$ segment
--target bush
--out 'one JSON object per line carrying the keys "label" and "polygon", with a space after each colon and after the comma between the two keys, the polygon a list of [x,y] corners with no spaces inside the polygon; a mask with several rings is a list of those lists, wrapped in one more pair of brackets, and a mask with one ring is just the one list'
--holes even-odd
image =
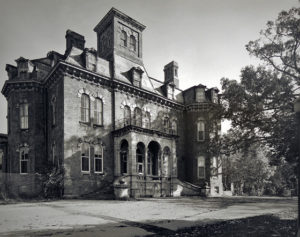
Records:
{"label": "bush", "polygon": [[61,198],[63,195],[64,168],[57,167],[51,164],[49,164],[41,173],[37,173],[40,178],[42,186],[43,193],[42,195],[46,198]]}

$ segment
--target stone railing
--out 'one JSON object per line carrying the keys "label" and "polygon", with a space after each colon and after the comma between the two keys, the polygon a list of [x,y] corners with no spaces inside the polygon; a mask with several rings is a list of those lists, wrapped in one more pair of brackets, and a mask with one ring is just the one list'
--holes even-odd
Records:
{"label": "stone railing", "polygon": [[165,126],[161,123],[153,123],[141,120],[132,119],[126,118],[118,120],[115,123],[115,130],[121,129],[129,126],[146,129],[163,133],[171,135],[178,135],[176,129],[172,129],[171,127],[167,126]]}

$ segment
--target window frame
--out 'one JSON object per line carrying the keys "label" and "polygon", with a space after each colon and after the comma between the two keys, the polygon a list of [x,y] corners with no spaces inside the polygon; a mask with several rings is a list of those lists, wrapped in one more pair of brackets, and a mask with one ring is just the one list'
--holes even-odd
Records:
{"label": "window frame", "polygon": [[135,107],[134,112],[134,125],[140,127],[142,127],[143,121],[143,116],[142,109],[138,107]]}
{"label": "window frame", "polygon": [[135,52],[136,52],[137,47],[136,46],[137,41],[134,35],[130,35],[129,41],[130,49]]}
{"label": "window frame", "polygon": [[126,31],[122,30],[121,33],[121,38],[120,36],[121,42],[121,46],[126,47],[127,47],[127,43],[128,39],[127,40],[128,37]]}
{"label": "window frame", "polygon": [[[22,147],[22,149],[21,147],[19,152],[20,168],[20,173],[21,175],[28,174],[29,172],[29,154],[28,147],[26,150],[26,147]],[[22,172],[22,162],[26,162],[26,172]]]}
{"label": "window frame", "polygon": [[[205,179],[206,173],[205,169],[206,169],[205,161],[205,157],[203,156],[198,156],[197,159],[197,178],[200,179]],[[200,176],[199,168],[203,168],[203,176]],[[201,164],[203,165],[200,165]]]}
{"label": "window frame", "polygon": [[[96,99],[95,97],[94,106],[94,124],[96,125],[103,126],[103,117],[104,119],[103,112],[103,100],[101,98],[97,97]],[[98,108],[97,103],[99,103],[99,107]]]}
{"label": "window frame", "polygon": [[22,102],[21,104],[20,102],[19,109],[20,126],[21,131],[22,130],[26,130],[29,129],[29,104],[26,102]]}
{"label": "window frame", "polygon": [[[97,145],[96,147],[95,145],[94,152],[94,173],[99,174],[103,174],[104,171],[103,162],[104,164],[103,160],[104,162],[103,151],[103,147],[101,145]],[[101,160],[101,171],[97,171],[96,168],[96,160]],[[97,150],[99,149],[101,157],[100,159],[100,157],[96,157],[98,151]]]}
{"label": "window frame", "polygon": [[[90,157],[91,149],[89,145],[90,144],[83,143],[81,147],[81,158],[80,156],[81,161],[81,173],[90,173]],[[83,167],[83,159],[88,159],[88,170],[84,170],[82,169]],[[83,153],[85,146],[88,148],[88,157],[87,155],[83,156],[84,153]]]}
{"label": "window frame", "polygon": [[[137,147],[136,152],[136,172],[139,174],[144,174],[145,171],[144,164],[145,155],[143,149],[141,147]],[[142,167],[142,171],[141,172],[139,171],[140,166]],[[141,162],[139,162],[139,158],[141,158]]]}
{"label": "window frame", "polygon": [[[84,93],[81,95],[81,99],[80,114],[80,121],[84,123],[90,123],[90,98],[88,94]],[[86,100],[85,102],[85,98],[86,98]],[[85,103],[87,102],[88,104]],[[87,118],[87,122],[86,120]]]}
{"label": "window frame", "polygon": [[[197,133],[197,141],[201,142],[205,141],[205,124],[204,120],[198,120],[197,125],[197,131],[196,129]],[[201,132],[203,133],[203,137],[201,139],[199,133]]]}

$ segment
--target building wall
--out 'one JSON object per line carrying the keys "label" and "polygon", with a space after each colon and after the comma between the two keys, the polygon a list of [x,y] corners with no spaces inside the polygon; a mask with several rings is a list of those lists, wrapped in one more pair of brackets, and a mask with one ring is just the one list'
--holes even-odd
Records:
{"label": "building wall", "polygon": [[[65,175],[64,192],[65,196],[75,196],[93,192],[94,191],[102,189],[104,196],[106,191],[107,193],[112,192],[113,172],[113,147],[111,134],[112,128],[112,101],[111,92],[109,88],[93,85],[87,82],[66,76],[64,78],[64,161]],[[90,96],[101,96],[104,102],[103,109],[104,113],[103,118],[103,126],[98,126],[96,127],[91,124],[85,124],[80,122],[80,108],[81,104],[80,91],[84,89]],[[90,159],[90,173],[85,173],[81,172],[81,144],[85,141],[91,143],[95,142],[98,138],[105,144],[103,159],[104,174],[95,174],[93,158]],[[93,102],[91,99],[91,108],[93,108]]]}
{"label": "building wall", "polygon": [[[11,195],[19,195],[29,196],[40,192],[37,178],[34,174],[41,171],[46,158],[45,141],[45,116],[44,95],[42,91],[34,91],[15,91],[11,92],[8,98],[8,106],[11,108],[9,118],[10,120],[8,138],[8,172],[12,174],[8,176],[8,190]],[[29,170],[28,174],[20,174],[20,159],[19,148],[26,143],[29,147]],[[28,129],[24,130],[20,128],[20,112],[19,108],[20,102],[26,99],[29,105],[28,110]]]}

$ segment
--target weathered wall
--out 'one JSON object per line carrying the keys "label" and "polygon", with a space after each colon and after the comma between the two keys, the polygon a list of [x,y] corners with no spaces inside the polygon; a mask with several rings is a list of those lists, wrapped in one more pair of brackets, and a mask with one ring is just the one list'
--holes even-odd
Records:
{"label": "weathered wall", "polygon": [[[92,85],[87,82],[65,76],[64,79],[64,161],[65,175],[64,192],[65,196],[76,196],[93,192],[100,189],[109,192],[112,187],[113,177],[113,151],[112,138],[110,133],[112,129],[112,102],[110,89],[99,86]],[[91,95],[96,96],[97,94],[102,97],[104,103],[103,108],[104,113],[103,118],[103,126],[93,126],[93,124],[80,123],[80,113],[81,99],[79,96],[79,90],[83,89]],[[104,174],[95,174],[93,156],[90,160],[90,173],[81,172],[81,159],[80,140],[89,140],[92,142],[99,138],[105,144],[104,155],[103,153],[104,165]],[[93,101],[91,101],[91,108],[93,108]]]}
{"label": "weathered wall", "polygon": [[[36,172],[39,172],[43,167],[46,158],[45,153],[45,114],[44,95],[42,91],[25,90],[27,91],[14,91],[10,93],[8,98],[9,114],[10,124],[9,122],[8,145],[9,143],[8,152],[8,157],[7,172],[13,173],[7,185],[9,194],[15,195],[33,193],[37,193],[37,191],[33,192],[32,191],[36,185],[35,178],[30,177]],[[20,162],[19,147],[25,143],[29,145],[29,159],[28,168],[29,166],[28,174],[20,174]],[[28,102],[28,124],[29,128],[25,130],[20,128],[20,116],[19,105],[21,101],[26,99]]]}

